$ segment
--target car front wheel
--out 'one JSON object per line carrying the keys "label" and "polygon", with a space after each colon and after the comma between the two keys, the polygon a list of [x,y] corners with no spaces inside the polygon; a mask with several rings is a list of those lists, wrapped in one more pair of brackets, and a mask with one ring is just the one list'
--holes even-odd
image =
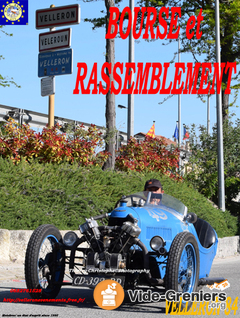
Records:
{"label": "car front wheel", "polygon": [[[198,287],[199,273],[199,253],[198,244],[193,234],[186,232],[178,233],[174,239],[170,248],[166,270],[165,283],[166,290],[173,290],[177,292],[185,293],[189,293],[196,292]],[[182,301],[182,308],[186,307],[190,308],[191,302],[186,302]]]}
{"label": "car front wheel", "polygon": [[[31,290],[30,294],[32,298],[55,298],[60,291],[63,280],[65,268],[65,251],[61,248],[60,243],[62,239],[60,232],[55,226],[48,224],[40,226],[35,230],[30,238],[27,249],[25,259],[25,277],[27,288]],[[41,292],[34,292],[34,289],[41,290]]]}

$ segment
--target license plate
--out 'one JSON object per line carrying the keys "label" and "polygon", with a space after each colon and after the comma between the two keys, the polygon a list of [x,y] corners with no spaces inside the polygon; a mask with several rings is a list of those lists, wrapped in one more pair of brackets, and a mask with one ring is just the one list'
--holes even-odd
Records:
{"label": "license plate", "polygon": [[81,286],[93,288],[99,283],[104,280],[110,279],[115,281],[122,285],[123,288],[124,284],[125,278],[124,276],[99,276],[81,275],[75,275],[73,278],[73,280],[72,285],[77,286]]}

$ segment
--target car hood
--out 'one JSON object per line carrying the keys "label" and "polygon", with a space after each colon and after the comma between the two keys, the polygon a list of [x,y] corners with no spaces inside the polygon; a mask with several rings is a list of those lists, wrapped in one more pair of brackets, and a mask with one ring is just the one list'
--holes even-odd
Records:
{"label": "car hood", "polygon": [[166,248],[169,248],[173,239],[176,235],[178,233],[188,229],[189,224],[183,221],[183,215],[180,214],[173,209],[169,207],[162,205],[160,206],[146,205],[143,207],[119,207],[113,210],[111,214],[111,218],[126,218],[130,214],[138,221],[137,224],[141,228],[141,232],[139,238],[150,250],[150,241],[153,236],[158,235],[162,237],[166,242]]}

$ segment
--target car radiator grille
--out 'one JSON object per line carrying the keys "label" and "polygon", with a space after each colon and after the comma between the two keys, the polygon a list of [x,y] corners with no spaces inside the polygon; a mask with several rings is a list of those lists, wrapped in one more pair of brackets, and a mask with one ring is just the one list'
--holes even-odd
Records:
{"label": "car radiator grille", "polygon": [[154,236],[158,235],[162,237],[165,241],[172,240],[172,229],[170,228],[152,227],[147,227],[146,230],[146,239],[150,239]]}

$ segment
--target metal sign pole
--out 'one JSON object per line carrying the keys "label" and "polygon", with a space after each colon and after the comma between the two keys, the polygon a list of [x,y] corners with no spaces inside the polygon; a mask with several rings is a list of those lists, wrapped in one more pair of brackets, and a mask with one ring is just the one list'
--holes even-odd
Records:
{"label": "metal sign pole", "polygon": [[49,95],[49,106],[48,121],[48,127],[51,128],[54,126],[54,103],[55,101],[54,96],[56,95]]}
{"label": "metal sign pole", "polygon": [[[48,127],[51,128],[54,126],[54,112],[55,98],[55,94],[51,94],[53,95],[49,95],[49,104],[48,121]],[[56,30],[54,26],[53,28],[50,28],[50,31],[54,31]],[[52,8],[56,6],[53,4],[49,7]],[[53,80],[55,80],[54,76],[53,75]]]}
{"label": "metal sign pole", "polygon": [[[80,23],[80,8],[79,4],[55,7],[53,4],[48,8],[36,10],[36,29],[40,29],[49,28],[50,32],[39,34],[39,49],[40,53],[38,55],[38,77],[43,77],[41,84],[41,96],[49,96],[48,126],[50,128],[54,126],[54,117],[55,95],[55,75],[59,75],[72,74],[72,49],[62,50],[64,48],[71,46],[71,29],[67,29],[55,31],[55,27],[63,26]],[[65,39],[64,43],[52,43],[53,37],[60,37],[61,34]],[[53,68],[52,65],[58,66],[58,62],[62,66],[60,67]],[[50,51],[47,53],[44,51]]]}

